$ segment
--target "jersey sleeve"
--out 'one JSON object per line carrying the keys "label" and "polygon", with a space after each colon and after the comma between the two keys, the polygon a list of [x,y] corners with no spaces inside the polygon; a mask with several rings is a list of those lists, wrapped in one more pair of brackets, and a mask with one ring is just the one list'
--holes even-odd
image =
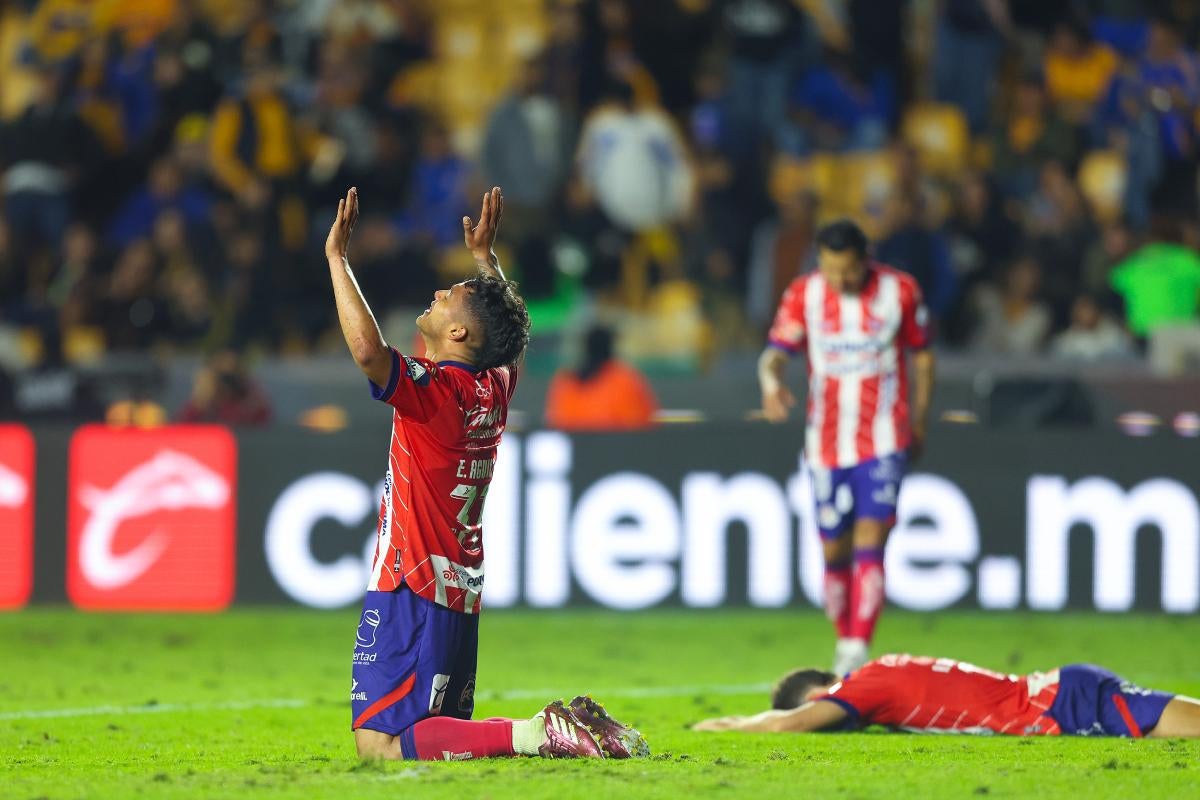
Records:
{"label": "jersey sleeve", "polygon": [[434,363],[425,359],[401,355],[392,347],[392,363],[391,376],[386,387],[380,387],[369,380],[372,397],[392,406],[404,417],[417,422],[425,422],[433,418],[446,403],[456,402],[457,394],[442,370]]}
{"label": "jersey sleeve", "polygon": [[899,336],[901,346],[910,350],[922,350],[930,347],[929,313],[920,288],[915,280],[907,279],[901,283],[901,321]]}
{"label": "jersey sleeve", "polygon": [[768,344],[791,354],[800,352],[805,343],[807,333],[804,315],[804,287],[806,282],[803,277],[793,281],[784,292],[773,323],[768,334]]}
{"label": "jersey sleeve", "polygon": [[866,668],[849,676],[840,683],[833,686],[827,694],[814,698],[814,700],[834,702],[843,708],[858,725],[870,725],[878,709],[882,707],[887,700],[886,677]]}

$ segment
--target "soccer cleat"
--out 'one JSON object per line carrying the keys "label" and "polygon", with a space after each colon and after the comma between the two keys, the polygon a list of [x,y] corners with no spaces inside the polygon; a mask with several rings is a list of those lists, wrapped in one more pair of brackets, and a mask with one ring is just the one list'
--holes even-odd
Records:
{"label": "soccer cleat", "polygon": [[867,663],[869,657],[867,644],[863,639],[849,638],[837,640],[835,648],[835,655],[833,667],[833,671],[839,679],[860,668]]}
{"label": "soccer cleat", "polygon": [[651,754],[648,743],[639,731],[616,720],[609,715],[600,703],[587,696],[578,696],[571,701],[570,708],[575,715],[590,731],[607,757],[621,759],[633,757],[645,757]]}
{"label": "soccer cleat", "polygon": [[564,704],[562,700],[556,700],[545,707],[542,713],[545,723],[546,741],[538,749],[539,755],[545,758],[605,758],[605,754],[587,727]]}

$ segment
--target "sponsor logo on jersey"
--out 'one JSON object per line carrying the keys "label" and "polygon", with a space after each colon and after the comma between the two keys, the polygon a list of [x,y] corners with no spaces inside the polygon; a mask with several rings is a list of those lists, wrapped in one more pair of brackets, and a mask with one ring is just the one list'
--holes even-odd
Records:
{"label": "sponsor logo on jersey", "polygon": [[432,683],[429,704],[429,715],[440,715],[442,711],[446,692],[450,682],[450,676],[448,675],[439,673],[434,676]]}
{"label": "sponsor logo on jersey", "polygon": [[20,607],[26,603],[32,590],[33,549],[34,443],[29,430],[17,425],[0,425],[0,609]]}
{"label": "sponsor logo on jersey", "polygon": [[467,682],[459,697],[459,712],[467,712],[473,709],[473,705],[475,689],[475,678],[473,674]]}
{"label": "sponsor logo on jersey", "polygon": [[76,433],[71,443],[68,521],[68,593],[75,604],[83,608],[217,610],[232,600],[234,576],[235,494],[236,445],[227,430],[214,426],[185,426],[148,431],[86,426]]}

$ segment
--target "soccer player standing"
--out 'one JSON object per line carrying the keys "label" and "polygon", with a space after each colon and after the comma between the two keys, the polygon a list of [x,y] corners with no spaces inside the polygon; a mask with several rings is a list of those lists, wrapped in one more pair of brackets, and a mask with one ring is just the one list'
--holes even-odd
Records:
{"label": "soccer player standing", "polygon": [[[927,315],[918,285],[913,277],[868,258],[866,234],[850,220],[841,220],[825,226],[818,234],[818,269],[794,279],[783,296],[758,368],[764,416],[772,422],[784,422],[796,400],[783,379],[787,358],[803,351],[808,359],[808,405],[804,456],[811,474],[825,562],[825,608],[838,633],[833,670],[841,676],[866,662],[873,633],[885,600],[883,554],[889,531],[894,524],[900,484],[910,460],[918,456],[925,436],[936,364],[930,348]],[[907,353],[913,352],[915,390],[910,410]]]}
{"label": "soccer player standing", "polygon": [[529,720],[496,719],[473,721],[478,622],[484,578],[484,551],[481,518],[521,360],[530,336],[526,305],[501,270],[492,248],[504,205],[499,187],[485,194],[478,224],[463,217],[464,238],[480,269],[479,275],[437,292],[415,324],[426,346],[426,358],[402,356],[385,342],[350,268],[347,251],[358,210],[358,190],[351,188],[340,204],[325,245],[341,329],[355,362],[369,379],[372,396],[393,407],[393,419],[375,551],[354,652],[351,697],[355,741],[360,756],[377,758],[462,759],[490,756],[625,757],[649,752],[639,733],[613,720],[591,698],[579,696],[568,706],[557,700]]}

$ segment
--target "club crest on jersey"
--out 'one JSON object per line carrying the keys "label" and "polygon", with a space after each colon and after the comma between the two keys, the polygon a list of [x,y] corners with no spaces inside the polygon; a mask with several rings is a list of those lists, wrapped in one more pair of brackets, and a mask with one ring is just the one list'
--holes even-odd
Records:
{"label": "club crest on jersey", "polygon": [[429,371],[423,364],[411,357],[404,356],[408,372],[413,382],[420,386],[428,386],[431,378]]}

